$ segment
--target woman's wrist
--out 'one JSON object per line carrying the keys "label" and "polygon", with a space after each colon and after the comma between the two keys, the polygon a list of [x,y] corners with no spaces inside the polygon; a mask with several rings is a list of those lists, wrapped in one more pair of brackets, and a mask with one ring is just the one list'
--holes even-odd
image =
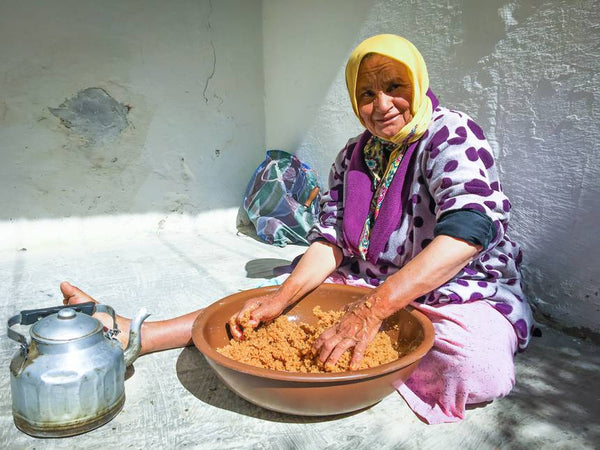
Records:
{"label": "woman's wrist", "polygon": [[369,293],[363,303],[373,316],[380,320],[383,320],[390,316],[410,302],[400,303],[397,301],[393,301],[388,295],[384,295],[377,287],[372,293]]}
{"label": "woman's wrist", "polygon": [[296,283],[292,277],[288,277],[283,283],[275,293],[274,297],[279,301],[286,307],[291,305],[297,302],[302,296],[302,283]]}
{"label": "woman's wrist", "polygon": [[317,287],[326,279],[328,275],[338,267],[342,260],[343,254],[340,248],[328,242],[317,241],[311,244],[290,275],[282,284],[275,295],[285,301],[287,306],[293,304],[302,298],[303,296]]}

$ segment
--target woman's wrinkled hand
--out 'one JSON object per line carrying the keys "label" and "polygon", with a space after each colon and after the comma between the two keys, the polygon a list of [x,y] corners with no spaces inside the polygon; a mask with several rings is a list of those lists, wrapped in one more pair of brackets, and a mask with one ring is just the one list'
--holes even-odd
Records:
{"label": "woman's wrinkled hand", "polygon": [[327,370],[334,367],[343,353],[349,349],[354,348],[349,366],[349,370],[358,370],[367,346],[372,342],[380,328],[382,321],[375,313],[372,308],[372,301],[367,298],[349,305],[346,312],[339,321],[320,335],[314,343],[312,348],[313,354],[318,355],[320,361],[324,363]]}
{"label": "woman's wrinkled hand", "polygon": [[240,311],[231,316],[228,323],[230,328],[231,333],[234,339],[239,340],[244,340],[244,327],[256,328],[259,324],[270,321],[276,318],[283,312],[287,305],[287,302],[275,293],[271,293],[266,295],[248,300],[244,305]]}

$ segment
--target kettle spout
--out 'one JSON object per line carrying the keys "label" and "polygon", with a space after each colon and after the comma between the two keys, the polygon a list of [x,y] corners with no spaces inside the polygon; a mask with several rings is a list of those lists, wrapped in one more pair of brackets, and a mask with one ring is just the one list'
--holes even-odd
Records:
{"label": "kettle spout", "polygon": [[129,339],[127,347],[124,351],[124,358],[125,366],[128,367],[136,360],[139,355],[141,348],[141,329],[143,321],[151,314],[146,312],[146,308],[141,308],[132,321],[130,326]]}

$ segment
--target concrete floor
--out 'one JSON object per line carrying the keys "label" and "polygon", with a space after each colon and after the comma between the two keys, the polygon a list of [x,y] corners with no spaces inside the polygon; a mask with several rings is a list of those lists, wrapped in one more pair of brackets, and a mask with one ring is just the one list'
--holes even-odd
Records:
{"label": "concrete floor", "polygon": [[[118,448],[287,449],[314,449],[401,448],[412,449],[451,448],[469,449],[520,448],[600,449],[600,382],[600,352],[597,346],[543,327],[543,337],[534,339],[529,350],[517,357],[517,385],[509,397],[470,411],[462,423],[432,426],[425,425],[412,414],[399,395],[393,394],[369,409],[353,414],[322,418],[288,416],[264,410],[236,396],[219,381],[195,347],[147,355],[136,361],[134,374],[125,381],[127,398],[123,411],[110,423],[84,435],[62,439],[36,439],[20,432],[12,423],[8,365],[18,345],[7,338],[0,340],[0,354],[4,375],[0,377],[0,448],[87,448],[99,446]],[[1,311],[3,321],[20,310],[61,304],[60,280],[69,280],[124,315],[130,315],[145,305],[157,320],[198,308],[239,290],[255,287],[267,281],[273,267],[290,261],[305,249],[294,245],[278,249],[236,232],[234,209],[207,213],[197,217],[145,215],[29,222],[12,220],[0,223],[0,273]]]}

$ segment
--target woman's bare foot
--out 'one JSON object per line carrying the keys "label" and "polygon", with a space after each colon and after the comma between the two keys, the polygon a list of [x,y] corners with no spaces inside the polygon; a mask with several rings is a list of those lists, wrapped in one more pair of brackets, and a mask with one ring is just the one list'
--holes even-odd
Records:
{"label": "woman's bare foot", "polygon": [[[183,347],[193,344],[192,339],[192,327],[194,322],[202,310],[197,310],[190,313],[170,319],[152,322],[145,321],[141,328],[141,348],[140,355],[157,351]],[[64,299],[63,301],[65,305],[73,305],[88,302],[93,302],[98,303],[91,297],[76,287],[67,282],[63,282],[60,286]],[[129,333],[131,325],[131,320],[117,315],[116,318],[120,333],[116,336],[124,348],[128,345]],[[113,328],[112,318],[110,315],[103,313],[94,314],[107,328]]]}
{"label": "woman's bare foot", "polygon": [[[68,282],[62,282],[60,286],[63,296],[63,303],[66,305],[72,305],[89,302],[99,303],[90,296]],[[117,340],[119,341],[124,348],[127,346],[129,338],[129,333],[131,320],[118,315],[116,316],[118,328],[120,332],[116,335]],[[98,313],[93,316],[101,321],[104,326],[109,329],[113,329],[113,321],[110,315],[103,313]]]}

